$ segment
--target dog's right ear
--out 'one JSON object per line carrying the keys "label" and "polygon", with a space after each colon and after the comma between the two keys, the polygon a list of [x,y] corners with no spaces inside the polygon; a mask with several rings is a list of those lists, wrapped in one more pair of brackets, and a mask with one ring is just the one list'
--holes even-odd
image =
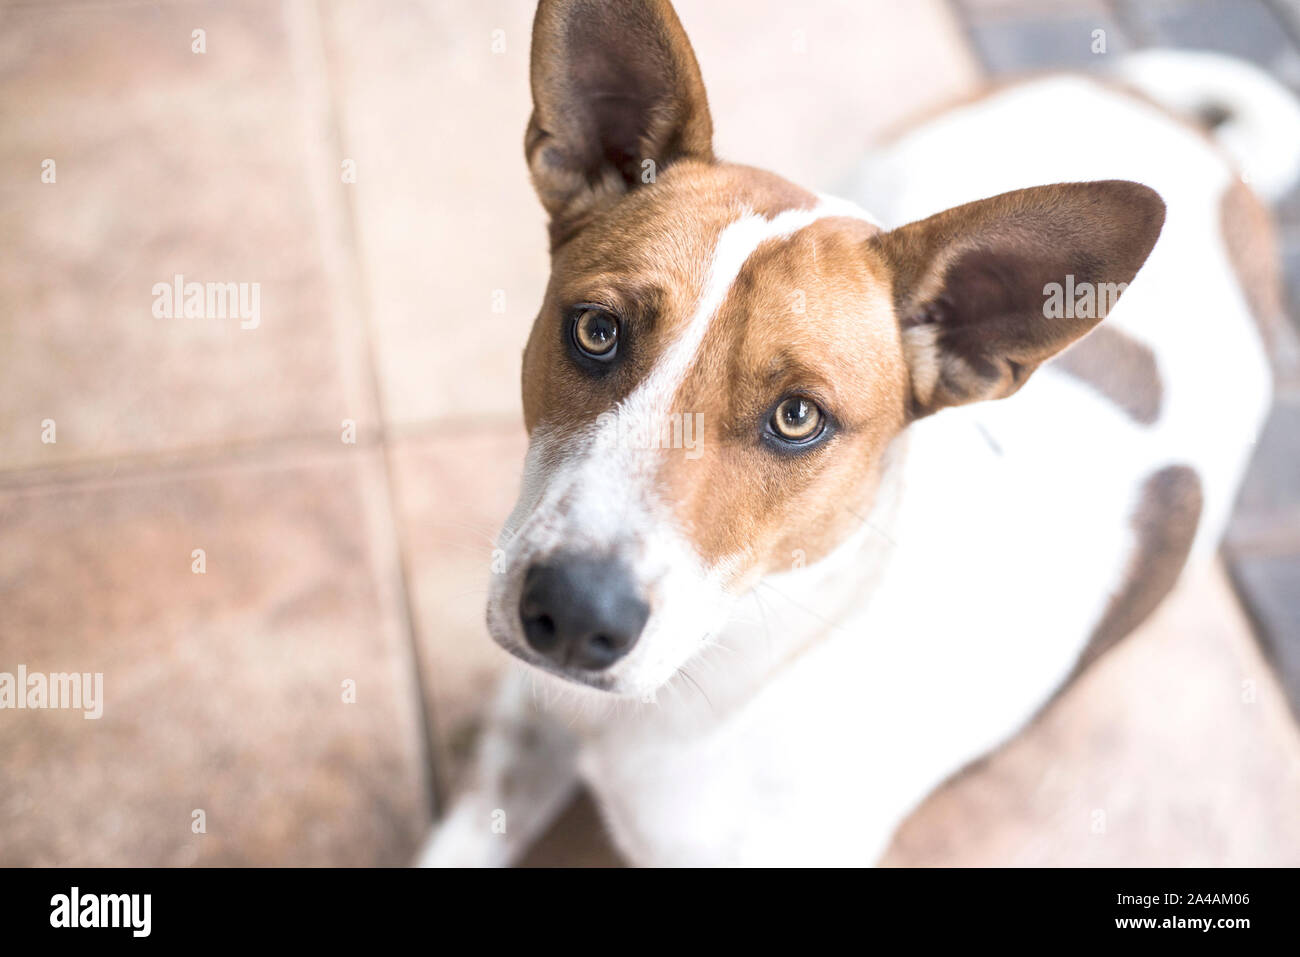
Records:
{"label": "dog's right ear", "polygon": [[[1165,203],[1154,190],[1133,181],[1102,181],[1029,187],[955,207],[872,238],[868,246],[882,257],[890,273],[904,352],[912,378],[911,414],[918,418],[949,406],[1005,397],[1017,391],[1035,369],[1096,326],[1147,259],[1165,222]],[[1048,310],[1049,289],[1065,285],[1093,291],[1081,309]]]}
{"label": "dog's right ear", "polygon": [[536,190],[551,219],[552,248],[570,237],[594,214],[681,158],[712,161],[712,126],[704,88],[693,50],[668,0],[541,0],[534,21],[531,55],[531,80],[534,108],[525,139],[526,155]]}

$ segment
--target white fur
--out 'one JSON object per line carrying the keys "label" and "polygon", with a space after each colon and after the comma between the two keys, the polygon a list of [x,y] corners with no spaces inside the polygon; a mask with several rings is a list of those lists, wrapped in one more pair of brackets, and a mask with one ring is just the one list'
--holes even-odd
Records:
{"label": "white fur", "polygon": [[[575,769],[595,792],[619,849],[634,864],[860,864],[875,861],[903,816],[943,778],[1013,734],[1059,688],[1123,577],[1135,541],[1130,522],[1144,479],[1166,464],[1190,464],[1202,479],[1206,506],[1197,555],[1214,549],[1269,399],[1268,366],[1219,234],[1218,205],[1234,174],[1212,146],[1154,108],[1086,79],[1036,81],[946,115],[916,130],[867,164],[854,195],[894,226],[973,199],[1035,184],[1110,178],[1134,179],[1156,188],[1169,205],[1165,229],[1148,261],[1107,321],[1153,348],[1164,387],[1163,411],[1154,425],[1142,426],[1083,384],[1047,366],[1011,399],[943,412],[911,427],[892,449],[877,507],[829,561],[767,579],[733,608],[728,625],[701,650],[706,623],[673,618],[682,634],[646,633],[640,645],[697,650],[687,666],[693,685],[672,681],[653,704],[578,711],[567,717],[580,744]],[[561,490],[602,480],[624,483],[636,466],[616,458],[554,462],[555,436],[535,435],[523,496],[510,526],[537,551],[576,534],[594,544],[624,534],[663,537],[664,514],[646,506],[582,508],[557,522]],[[803,219],[765,224],[744,218],[725,233],[692,327],[632,402],[658,409],[688,365],[728,284],[758,241]],[[650,649],[638,647],[627,664],[658,680],[665,678]],[[709,576],[679,553],[686,570],[671,587]],[[508,610],[517,593],[510,584],[493,596]],[[486,824],[454,818],[459,837]],[[681,606],[696,614],[701,604],[689,594]]]}

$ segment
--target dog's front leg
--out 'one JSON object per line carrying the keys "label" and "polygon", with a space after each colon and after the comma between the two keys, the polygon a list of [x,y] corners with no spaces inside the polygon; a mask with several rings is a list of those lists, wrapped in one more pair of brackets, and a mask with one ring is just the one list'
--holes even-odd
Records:
{"label": "dog's front leg", "polygon": [[466,789],[453,801],[445,815],[437,822],[417,861],[419,866],[438,867],[473,866],[506,866],[516,862],[566,805],[575,791],[577,742],[571,733],[557,721],[539,713],[531,700],[529,677],[513,670],[504,680],[487,718]]}

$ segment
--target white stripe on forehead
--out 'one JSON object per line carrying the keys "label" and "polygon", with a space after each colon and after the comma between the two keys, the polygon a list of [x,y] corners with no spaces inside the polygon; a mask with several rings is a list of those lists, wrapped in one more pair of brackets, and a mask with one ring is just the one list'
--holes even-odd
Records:
{"label": "white stripe on forehead", "polygon": [[820,203],[815,208],[786,210],[769,219],[750,213],[745,214],[725,227],[719,237],[695,311],[681,336],[667,348],[649,375],[620,406],[619,415],[634,416],[652,422],[669,412],[667,405],[688,372],[713,321],[742,268],[759,246],[766,241],[786,238],[822,218],[841,217],[862,219],[877,225],[874,219],[854,203],[833,197],[819,196]]}

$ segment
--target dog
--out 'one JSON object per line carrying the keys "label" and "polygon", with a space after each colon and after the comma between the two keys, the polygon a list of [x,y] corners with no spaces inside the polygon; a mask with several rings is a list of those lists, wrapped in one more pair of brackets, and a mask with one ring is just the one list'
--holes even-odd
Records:
{"label": "dog", "polygon": [[[534,23],[526,159],[548,219],[553,272],[523,356],[523,409],[530,440],[518,502],[503,529],[486,612],[491,638],[524,664],[510,674],[493,703],[469,780],[420,853],[422,865],[509,865],[586,783],[619,852],[633,865],[868,865],[879,859],[899,822],[936,786],[1027,724],[1089,664],[1144,620],[1188,564],[1213,555],[1271,396],[1267,356],[1267,215],[1238,170],[1266,197],[1287,187],[1300,165],[1300,108],[1262,72],[1216,56],[1154,52],[1129,58],[1116,78],[1044,77],[992,91],[905,131],[867,159],[844,200],[812,193],[773,174],[715,158],[707,96],[690,42],[665,0],[541,0]],[[1218,111],[1213,137],[1165,107],[1189,114]]]}

